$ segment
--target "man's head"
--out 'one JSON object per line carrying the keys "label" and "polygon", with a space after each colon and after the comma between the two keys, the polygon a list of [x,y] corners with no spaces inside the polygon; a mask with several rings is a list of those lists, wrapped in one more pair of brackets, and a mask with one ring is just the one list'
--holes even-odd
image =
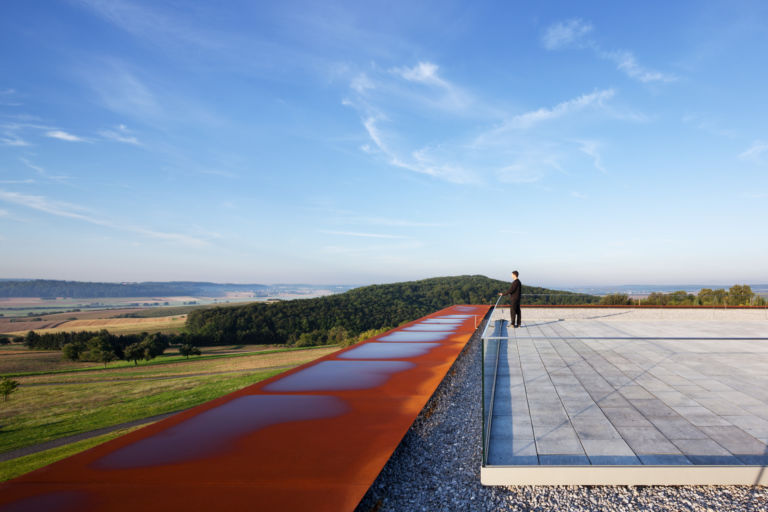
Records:
{"label": "man's head", "polygon": [[514,279],[517,279],[519,276],[519,274],[517,270],[513,270],[515,271],[512,271],[512,275]]}

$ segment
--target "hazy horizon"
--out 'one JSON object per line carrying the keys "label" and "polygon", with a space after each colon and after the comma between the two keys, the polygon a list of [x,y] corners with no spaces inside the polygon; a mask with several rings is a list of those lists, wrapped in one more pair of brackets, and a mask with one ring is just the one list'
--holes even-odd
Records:
{"label": "hazy horizon", "polygon": [[768,197],[768,101],[768,6],[765,2],[579,3],[563,1],[541,4],[439,2],[321,3],[302,1],[167,4],[163,2],[82,0],[75,2],[10,2],[0,18],[0,254],[3,274],[89,281],[205,280],[214,282],[331,283],[393,282],[445,275],[480,274],[505,280],[517,268],[524,282],[550,287],[617,286],[626,283],[767,283],[765,214]]}

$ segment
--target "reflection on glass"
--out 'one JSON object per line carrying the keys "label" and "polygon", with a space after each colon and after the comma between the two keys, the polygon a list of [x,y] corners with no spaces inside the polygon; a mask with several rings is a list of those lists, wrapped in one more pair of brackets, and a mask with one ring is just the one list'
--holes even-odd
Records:
{"label": "reflection on glass", "polygon": [[355,390],[366,389],[379,386],[388,380],[391,375],[415,367],[413,363],[401,361],[323,361],[280,379],[264,387],[264,391],[275,392],[349,390]]}
{"label": "reflection on glass", "polygon": [[180,463],[215,455],[232,449],[239,439],[267,426],[289,422],[338,416],[349,409],[343,399],[332,396],[279,395],[249,395],[236,398],[224,404],[194,416],[153,436],[145,438],[117,450],[95,461],[93,466],[98,469],[122,469]]}
{"label": "reflection on glass", "polygon": [[427,342],[440,341],[452,336],[453,333],[447,332],[417,332],[398,331],[378,338],[378,341],[397,342]]}
{"label": "reflection on glass", "polygon": [[429,324],[420,323],[407,327],[403,328],[402,331],[452,331],[457,329],[460,325],[448,324],[437,324],[433,323]]}
{"label": "reflection on glass", "polygon": [[441,344],[437,343],[384,343],[368,342],[344,353],[339,355],[338,358],[349,359],[374,359],[407,358],[420,356],[425,354]]}

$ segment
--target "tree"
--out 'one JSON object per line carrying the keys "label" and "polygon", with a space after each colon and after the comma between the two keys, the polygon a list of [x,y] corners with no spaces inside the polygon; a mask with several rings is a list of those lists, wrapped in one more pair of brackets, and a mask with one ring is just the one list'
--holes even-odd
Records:
{"label": "tree", "polygon": [[599,304],[606,305],[631,305],[632,301],[627,294],[610,294],[602,297]]}
{"label": "tree", "polygon": [[184,356],[188,359],[190,355],[201,355],[201,352],[199,348],[194,346],[190,344],[182,344],[179,349],[179,353]]}
{"label": "tree", "polygon": [[144,349],[141,345],[141,343],[134,343],[127,346],[124,350],[124,357],[126,361],[133,360],[136,366],[139,359],[144,359]]}
{"label": "tree", "polygon": [[19,385],[18,381],[12,380],[7,377],[3,377],[0,380],[0,392],[4,397],[4,401],[7,401],[8,396],[14,392],[15,392]]}
{"label": "tree", "polygon": [[341,346],[348,346],[350,338],[348,331],[344,327],[340,326],[335,326],[328,331],[326,343],[329,344],[333,344]]}
{"label": "tree", "polygon": [[40,337],[37,333],[33,331],[29,331],[25,337],[24,341],[24,345],[28,347],[29,348],[35,348],[36,343],[38,342]]}
{"label": "tree", "polygon": [[66,343],[68,344],[63,345],[62,350],[64,357],[69,360],[74,361],[79,360],[80,355],[85,349],[85,345],[79,342]]}
{"label": "tree", "polygon": [[754,295],[749,285],[743,284],[745,285],[735,285],[730,288],[728,292],[728,304],[736,306],[743,305],[749,305]]}

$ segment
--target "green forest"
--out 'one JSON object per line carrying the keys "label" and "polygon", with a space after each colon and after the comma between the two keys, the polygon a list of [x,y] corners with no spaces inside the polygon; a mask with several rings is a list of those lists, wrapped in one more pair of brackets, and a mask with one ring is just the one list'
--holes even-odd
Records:
{"label": "green forest", "polygon": [[[287,301],[273,304],[255,303],[237,307],[208,308],[190,313],[186,326],[191,340],[205,340],[205,344],[319,344],[356,337],[362,332],[387,326],[394,327],[455,304],[492,304],[510,283],[478,275],[468,276],[444,277],[390,284],[366,286],[328,297]],[[581,304],[598,302],[600,297],[522,285],[523,304]]]}

